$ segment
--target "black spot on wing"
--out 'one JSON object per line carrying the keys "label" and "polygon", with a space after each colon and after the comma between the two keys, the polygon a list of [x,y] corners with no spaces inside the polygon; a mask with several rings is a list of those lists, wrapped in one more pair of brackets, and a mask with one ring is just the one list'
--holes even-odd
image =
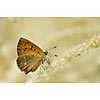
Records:
{"label": "black spot on wing", "polygon": [[32,50],[33,46],[29,49]]}
{"label": "black spot on wing", "polygon": [[25,48],[24,50],[25,52],[27,48]]}
{"label": "black spot on wing", "polygon": [[29,41],[26,43],[29,44]]}
{"label": "black spot on wing", "polygon": [[39,50],[38,53],[40,53]]}
{"label": "black spot on wing", "polygon": [[17,50],[20,50],[18,47]]}
{"label": "black spot on wing", "polygon": [[36,51],[36,49],[33,50]]}
{"label": "black spot on wing", "polygon": [[27,43],[25,43],[24,45],[25,47]]}

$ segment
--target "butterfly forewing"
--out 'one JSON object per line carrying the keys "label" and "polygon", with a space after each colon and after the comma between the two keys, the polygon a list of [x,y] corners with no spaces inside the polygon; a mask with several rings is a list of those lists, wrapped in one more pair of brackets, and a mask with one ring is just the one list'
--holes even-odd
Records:
{"label": "butterfly forewing", "polygon": [[44,52],[37,46],[35,44],[24,38],[20,38],[20,39],[17,46],[17,52],[18,56],[26,54],[32,54],[37,53],[41,55],[41,56],[45,56]]}

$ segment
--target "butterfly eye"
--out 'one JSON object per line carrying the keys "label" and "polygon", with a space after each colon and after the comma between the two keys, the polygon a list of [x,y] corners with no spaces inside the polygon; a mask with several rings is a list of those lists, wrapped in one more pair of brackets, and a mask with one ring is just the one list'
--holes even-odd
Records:
{"label": "butterfly eye", "polygon": [[45,55],[49,54],[48,53],[48,51],[44,52]]}

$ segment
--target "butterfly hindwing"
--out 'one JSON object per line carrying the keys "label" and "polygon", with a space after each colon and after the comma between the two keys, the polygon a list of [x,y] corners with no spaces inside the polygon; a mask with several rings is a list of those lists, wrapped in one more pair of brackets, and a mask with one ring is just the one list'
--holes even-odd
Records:
{"label": "butterfly hindwing", "polygon": [[17,50],[18,56],[28,54],[32,54],[36,53],[42,56],[45,56],[44,52],[37,46],[35,44],[24,38],[20,38],[20,39],[17,46]]}
{"label": "butterfly hindwing", "polygon": [[22,70],[20,71],[24,71],[26,74],[30,72],[30,71],[34,72],[38,67],[40,65],[43,58],[39,55],[35,53],[33,54],[22,55],[17,58],[17,63],[18,67]]}

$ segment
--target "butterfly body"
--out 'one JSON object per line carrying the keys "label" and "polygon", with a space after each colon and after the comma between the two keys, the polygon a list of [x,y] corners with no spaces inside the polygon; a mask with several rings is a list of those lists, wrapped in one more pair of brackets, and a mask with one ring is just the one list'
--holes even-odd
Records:
{"label": "butterfly body", "polygon": [[36,45],[28,40],[24,38],[20,38],[17,46],[17,55],[18,53],[17,63],[18,67],[22,70],[20,71],[24,71],[27,75],[30,71],[31,72],[37,71],[36,70],[41,64],[42,63],[44,62],[44,59],[46,59],[46,56],[48,52],[43,52],[42,49],[41,49]]}

